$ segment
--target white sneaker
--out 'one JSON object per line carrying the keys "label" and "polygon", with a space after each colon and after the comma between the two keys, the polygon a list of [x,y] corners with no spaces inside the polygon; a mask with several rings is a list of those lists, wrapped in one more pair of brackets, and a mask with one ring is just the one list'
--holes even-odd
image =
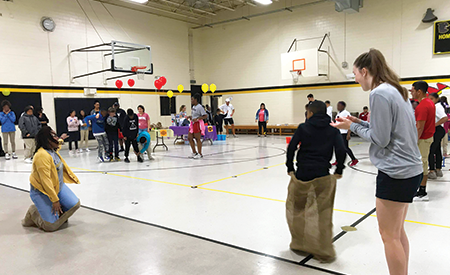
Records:
{"label": "white sneaker", "polygon": [[74,155],[75,154],[74,150],[70,150],[69,153],[70,155]]}
{"label": "white sneaker", "polygon": [[430,171],[428,175],[428,179],[437,179],[437,176],[435,171]]}
{"label": "white sneaker", "polygon": [[88,148],[85,149],[86,152],[90,152],[90,149]]}
{"label": "white sneaker", "polygon": [[198,155],[198,153],[193,153],[189,156],[187,157],[192,159],[195,158],[196,155]]}
{"label": "white sneaker", "polygon": [[32,164],[33,162],[31,158],[28,158],[23,161],[28,164]]}
{"label": "white sneaker", "polygon": [[84,151],[81,149],[82,148],[78,149],[78,151],[76,152],[81,153]]}
{"label": "white sneaker", "polygon": [[97,159],[99,163],[103,163],[104,161],[105,160],[101,157],[97,157]]}
{"label": "white sneaker", "polygon": [[428,194],[426,194],[422,196],[415,196],[413,200],[413,201],[418,202],[428,202],[429,200]]}
{"label": "white sneaker", "polygon": [[8,153],[5,154],[5,159],[8,160],[12,159],[11,158],[11,155]]}
{"label": "white sneaker", "polygon": [[199,159],[203,158],[203,155],[197,154],[192,158],[195,159]]}
{"label": "white sneaker", "polygon": [[12,158],[14,159],[18,159],[18,158],[15,152],[12,153]]}
{"label": "white sneaker", "polygon": [[436,174],[438,178],[441,177],[443,177],[443,173],[442,170],[436,170]]}
{"label": "white sneaker", "polygon": [[104,160],[105,162],[109,162],[112,160],[108,157],[105,157]]}
{"label": "white sneaker", "polygon": [[149,160],[155,160],[155,159],[151,154],[149,155],[148,156]]}

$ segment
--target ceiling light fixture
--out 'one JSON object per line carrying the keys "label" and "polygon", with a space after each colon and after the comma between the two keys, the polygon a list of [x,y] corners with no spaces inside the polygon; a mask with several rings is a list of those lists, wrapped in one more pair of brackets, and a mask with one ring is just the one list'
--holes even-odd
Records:
{"label": "ceiling light fixture", "polygon": [[147,0],[129,0],[129,1],[138,3],[143,4],[147,3],[149,1]]}
{"label": "ceiling light fixture", "polygon": [[255,2],[256,2],[263,5],[267,5],[272,4],[272,0],[255,0]]}

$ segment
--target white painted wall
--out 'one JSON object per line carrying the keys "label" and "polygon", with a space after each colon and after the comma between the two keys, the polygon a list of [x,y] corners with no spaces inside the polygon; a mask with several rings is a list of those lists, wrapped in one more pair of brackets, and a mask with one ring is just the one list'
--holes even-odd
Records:
{"label": "white painted wall", "polygon": [[[67,46],[73,48],[89,46],[115,40],[151,45],[155,75],[164,76],[169,80],[164,88],[176,90],[179,84],[190,87],[189,78],[188,24],[182,22],[105,4],[106,8],[99,2],[87,0],[79,0],[98,32],[96,32],[75,0],[16,0],[12,2],[0,1],[0,63],[0,84],[52,86],[101,87],[115,88],[114,81],[110,81],[107,86],[103,86],[103,75],[99,75],[76,80],[74,84],[70,83]],[[118,97],[123,109],[130,107],[134,109],[140,104],[145,106],[153,122],[161,122],[166,126],[170,125],[170,117],[160,117],[159,95],[143,94],[116,94],[98,93],[94,98]],[[101,56],[96,53],[71,55],[73,73],[80,74],[102,69]],[[63,97],[85,98],[82,93],[63,93],[43,92],[42,97],[43,108],[50,120],[50,125],[55,126],[54,98]],[[56,23],[56,30],[51,33],[44,32],[40,26],[40,21],[43,16],[51,17]],[[136,81],[135,88],[154,90],[154,76],[147,76],[145,81]],[[190,96],[178,95],[177,100],[177,108],[185,103],[190,110]],[[22,148],[19,131],[17,135],[18,149]],[[126,82],[128,78],[121,79]]]}
{"label": "white painted wall", "polygon": [[[341,81],[346,81],[345,74],[351,73],[351,65],[357,56],[371,48],[376,48],[382,51],[391,67],[402,77],[410,77],[444,75],[450,74],[450,55],[434,56],[432,52],[433,38],[433,24],[423,24],[421,20],[427,8],[432,7],[440,20],[450,19],[450,1],[432,0],[370,0],[364,2],[364,7],[356,14],[335,13],[333,1],[298,9],[293,12],[284,12],[237,22],[194,31],[195,72],[197,83],[216,83],[219,90],[232,89],[243,90],[247,88],[292,85],[292,81],[281,79],[280,54],[286,52],[294,38],[300,39],[321,36],[330,31],[332,43],[326,43],[325,47],[330,47],[332,57],[339,66],[345,59],[350,65],[350,69],[344,70],[332,64],[329,79],[319,77],[315,78],[300,78],[299,84],[323,83]],[[364,105],[368,105],[368,95],[359,88],[338,89],[317,89],[271,93],[234,94],[233,104],[237,110],[235,116],[236,124],[248,124],[254,122],[254,115],[261,102],[265,102],[272,115],[271,123],[297,123],[304,120],[304,106],[307,102],[306,95],[313,92],[319,100],[331,99],[334,109],[338,100],[345,100],[348,104],[348,111],[360,111]],[[317,47],[321,40],[298,43],[299,49],[304,48]],[[248,14],[245,9],[230,16],[236,17]],[[223,16],[212,22],[227,19]],[[294,5],[307,1],[293,1]],[[346,31],[346,47],[344,49],[344,37]],[[285,5],[281,2],[273,5]]]}

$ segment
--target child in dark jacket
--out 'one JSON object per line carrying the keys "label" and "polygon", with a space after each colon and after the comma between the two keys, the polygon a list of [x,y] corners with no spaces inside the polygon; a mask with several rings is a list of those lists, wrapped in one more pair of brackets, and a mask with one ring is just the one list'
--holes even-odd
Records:
{"label": "child in dark jacket", "polygon": [[129,158],[129,153],[131,145],[133,146],[134,153],[136,154],[139,162],[144,162],[139,154],[139,149],[137,141],[138,133],[138,128],[139,120],[138,116],[134,113],[132,109],[128,109],[127,112],[127,116],[124,118],[123,123],[122,129],[125,142],[125,162],[128,163],[130,162],[128,156]]}
{"label": "child in dark jacket", "polygon": [[216,130],[217,134],[222,135],[223,131],[223,126],[222,128],[223,122],[223,120],[226,115],[221,114],[221,110],[219,109],[216,110],[216,116],[215,114],[214,121],[216,126]]}
{"label": "child in dark jacket", "polygon": [[[299,125],[288,147],[286,164],[288,173],[291,177],[286,205],[286,214],[292,238],[290,249],[313,254],[315,258],[323,262],[329,262],[334,260],[336,256],[332,242],[332,217],[336,185],[336,179],[342,178],[346,153],[343,141],[339,131],[330,125],[330,119],[326,112],[326,104],[320,101],[315,101],[307,107],[307,122]],[[328,172],[331,167],[330,162],[333,155],[334,150],[337,160],[337,167],[333,176]],[[293,161],[297,148],[297,171],[295,171]]]}
{"label": "child in dark jacket", "polygon": [[112,161],[113,159],[113,145],[114,147],[114,160],[116,161],[120,161],[119,154],[119,136],[120,122],[118,117],[116,114],[116,109],[112,107],[108,108],[109,115],[106,119],[105,128],[107,134],[109,146],[109,157]]}
{"label": "child in dark jacket", "polygon": [[[103,118],[107,116],[107,110],[103,110],[99,113],[94,113],[93,115],[87,116],[84,120],[86,123],[91,125],[93,134],[96,139],[98,143],[98,161],[101,162],[110,161],[109,156],[108,158],[109,152],[109,144],[106,132],[105,131],[105,119]],[[105,151],[105,156],[104,154]]]}

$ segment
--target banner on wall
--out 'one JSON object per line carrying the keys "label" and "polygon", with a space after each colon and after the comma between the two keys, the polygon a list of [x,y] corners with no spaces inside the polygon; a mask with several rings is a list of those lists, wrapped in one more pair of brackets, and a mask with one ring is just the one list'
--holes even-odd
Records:
{"label": "banner on wall", "polygon": [[434,48],[433,50],[434,54],[450,54],[450,20],[446,20],[448,21],[443,21],[435,22],[434,29]]}

